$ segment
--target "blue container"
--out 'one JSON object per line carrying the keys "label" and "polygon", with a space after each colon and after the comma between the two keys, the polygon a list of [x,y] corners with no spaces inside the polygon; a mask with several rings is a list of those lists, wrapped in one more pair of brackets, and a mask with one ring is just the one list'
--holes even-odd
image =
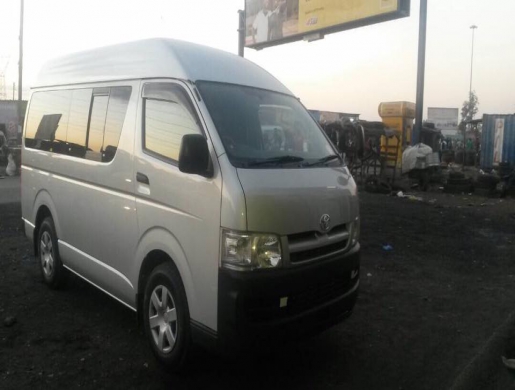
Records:
{"label": "blue container", "polygon": [[[481,168],[491,168],[498,165],[499,162],[508,162],[512,165],[515,165],[515,115],[489,115],[485,114],[483,117],[483,123],[481,141]],[[496,126],[499,126],[503,119],[504,121],[502,143],[499,139],[497,142],[497,150],[495,150],[496,144]],[[497,136],[499,136],[501,132],[497,131]],[[495,161],[494,161],[494,155],[496,155]]]}

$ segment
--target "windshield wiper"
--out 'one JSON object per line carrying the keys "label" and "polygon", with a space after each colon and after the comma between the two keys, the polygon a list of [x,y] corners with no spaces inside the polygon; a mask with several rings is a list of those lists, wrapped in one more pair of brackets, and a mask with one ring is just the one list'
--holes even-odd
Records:
{"label": "windshield wiper", "polygon": [[257,166],[262,165],[273,164],[277,165],[287,163],[291,163],[304,161],[304,158],[296,156],[287,155],[285,156],[276,157],[268,158],[263,160],[259,160],[251,161],[247,163],[247,166]]}
{"label": "windshield wiper", "polygon": [[322,158],[312,163],[307,164],[303,165],[309,167],[321,164],[324,164],[336,159],[340,158],[340,156],[336,155],[329,155],[327,156]]}

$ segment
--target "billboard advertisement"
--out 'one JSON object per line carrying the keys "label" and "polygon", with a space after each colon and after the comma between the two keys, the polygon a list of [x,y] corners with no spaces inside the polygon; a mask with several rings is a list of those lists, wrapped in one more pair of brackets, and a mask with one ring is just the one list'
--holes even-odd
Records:
{"label": "billboard advertisement", "polygon": [[246,34],[245,46],[258,49],[304,39],[311,40],[326,34],[409,16],[410,0],[245,0]]}
{"label": "billboard advertisement", "polygon": [[458,130],[459,122],[459,108],[440,108],[428,107],[428,122],[434,123],[436,128],[447,131],[454,131]]}

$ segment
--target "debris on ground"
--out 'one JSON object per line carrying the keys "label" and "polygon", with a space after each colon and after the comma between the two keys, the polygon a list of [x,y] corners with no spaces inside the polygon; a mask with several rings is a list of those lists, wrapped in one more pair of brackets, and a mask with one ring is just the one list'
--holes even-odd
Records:
{"label": "debris on ground", "polygon": [[402,191],[398,191],[396,196],[400,198],[406,198],[413,201],[421,201],[425,200],[423,198],[408,194],[404,194]]}
{"label": "debris on ground", "polygon": [[13,326],[17,321],[16,317],[12,316],[9,316],[4,319],[4,326],[9,327]]}
{"label": "debris on ground", "polygon": [[383,245],[382,249],[387,252],[393,251],[394,247],[389,244],[385,244],[387,245]]}
{"label": "debris on ground", "polygon": [[502,361],[505,366],[510,369],[515,370],[515,359],[509,359],[504,356],[502,356]]}
{"label": "debris on ground", "polygon": [[386,181],[384,179],[374,175],[370,175],[372,176],[367,177],[365,183],[365,191],[369,192],[370,193],[378,193],[387,194],[391,193],[392,189],[391,185]]}

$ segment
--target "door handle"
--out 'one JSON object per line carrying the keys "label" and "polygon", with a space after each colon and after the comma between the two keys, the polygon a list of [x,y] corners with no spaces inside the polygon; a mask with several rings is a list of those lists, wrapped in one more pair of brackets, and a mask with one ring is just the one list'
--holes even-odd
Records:
{"label": "door handle", "polygon": [[141,183],[148,185],[149,185],[149,180],[148,176],[142,173],[138,172],[137,172],[136,176],[136,180]]}

